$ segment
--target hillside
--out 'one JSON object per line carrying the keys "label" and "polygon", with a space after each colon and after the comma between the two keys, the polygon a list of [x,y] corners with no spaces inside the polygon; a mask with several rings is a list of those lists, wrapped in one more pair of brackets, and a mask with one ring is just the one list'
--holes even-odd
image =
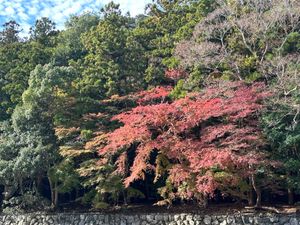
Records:
{"label": "hillside", "polygon": [[300,199],[300,2],[296,0],[283,1],[279,0],[262,1],[258,0],[156,0],[147,6],[145,15],[132,16],[121,12],[119,5],[111,2],[98,12],[92,12],[71,16],[67,22],[64,30],[57,30],[53,21],[45,17],[38,19],[26,38],[20,37],[21,27],[14,21],[7,21],[0,32],[0,189],[3,194],[1,201],[3,212],[17,211],[79,209],[92,210],[109,210],[117,206],[128,207],[140,204],[169,207],[173,205],[192,207],[196,204],[204,209],[212,205],[216,207],[240,208],[248,205],[257,209],[274,205],[295,205]]}

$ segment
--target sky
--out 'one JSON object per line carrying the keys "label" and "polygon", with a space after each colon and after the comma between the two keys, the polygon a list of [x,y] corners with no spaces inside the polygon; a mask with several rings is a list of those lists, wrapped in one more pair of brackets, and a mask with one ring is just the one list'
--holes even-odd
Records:
{"label": "sky", "polygon": [[[36,19],[43,17],[49,17],[52,21],[56,23],[56,27],[59,29],[63,29],[64,22],[67,20],[70,15],[75,14],[77,15],[87,11],[97,11],[106,4],[112,0],[0,0],[0,25],[1,25],[10,20],[14,20],[18,22],[23,30],[23,34],[26,34],[31,26],[35,23]],[[151,0],[114,0],[115,3],[119,3],[123,12],[129,11],[132,16],[142,13],[144,13],[144,8],[146,4],[151,2]]]}

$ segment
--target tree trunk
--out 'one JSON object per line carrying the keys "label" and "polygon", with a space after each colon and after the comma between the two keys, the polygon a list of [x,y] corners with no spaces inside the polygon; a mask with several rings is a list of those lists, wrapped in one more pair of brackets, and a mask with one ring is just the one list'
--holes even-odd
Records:
{"label": "tree trunk", "polygon": [[20,192],[22,196],[24,194],[23,183],[23,179],[21,178],[20,177],[19,182]]}
{"label": "tree trunk", "polygon": [[55,191],[56,193],[55,188],[56,190],[55,186],[52,181],[50,177],[48,175],[49,187],[50,185],[51,199],[51,206],[52,208],[56,208],[55,199],[56,194]]}
{"label": "tree trunk", "polygon": [[292,188],[288,188],[288,203],[289,205],[293,205],[294,203],[294,193]]}
{"label": "tree trunk", "polygon": [[261,188],[257,185],[256,181],[255,176],[256,175],[252,174],[251,178],[253,189],[255,190],[257,198],[256,197],[256,202],[255,207],[257,208],[261,208]]}
{"label": "tree trunk", "polygon": [[18,187],[17,186],[9,185],[4,185],[3,199],[5,200],[9,200],[13,195],[14,197],[14,194],[18,191]]}
{"label": "tree trunk", "polygon": [[207,194],[204,194],[203,197],[203,207],[206,208],[208,207],[208,198]]}
{"label": "tree trunk", "polygon": [[58,187],[56,186],[58,186],[57,182],[55,182],[54,193],[54,208],[57,208],[58,204]]}
{"label": "tree trunk", "polygon": [[124,190],[122,190],[123,197],[124,201],[124,205],[125,205],[129,204],[127,202],[127,198],[126,191]]}
{"label": "tree trunk", "polygon": [[255,207],[257,208],[261,208],[261,189],[258,187],[256,191],[256,195],[257,195]]}
{"label": "tree trunk", "polygon": [[11,196],[10,195],[10,190],[9,192],[10,189],[8,185],[6,185],[4,186],[3,199],[7,201]]}
{"label": "tree trunk", "polygon": [[254,201],[254,191],[251,185],[249,192],[248,193],[248,204],[249,206],[253,206],[255,204]]}
{"label": "tree trunk", "polygon": [[42,181],[43,177],[40,175],[38,175],[36,181],[36,188],[38,193],[42,193]]}
{"label": "tree trunk", "polygon": [[75,200],[78,198],[79,194],[79,192],[77,188],[76,187],[75,196]]}

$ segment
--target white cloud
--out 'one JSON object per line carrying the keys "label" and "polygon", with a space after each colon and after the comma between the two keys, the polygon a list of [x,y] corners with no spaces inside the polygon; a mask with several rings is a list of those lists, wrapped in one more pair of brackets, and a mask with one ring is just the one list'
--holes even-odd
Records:
{"label": "white cloud", "polygon": [[79,2],[77,2],[69,8],[67,8],[64,12],[64,14],[66,17],[72,14],[74,14],[79,13],[82,8],[82,4]]}
{"label": "white cloud", "polygon": [[[57,24],[58,29],[62,29],[64,23],[68,18],[72,14],[79,14],[85,11],[97,11],[106,4],[112,0],[42,0],[0,0],[0,24],[3,24],[9,20],[12,19],[16,20],[20,24],[24,31],[24,34],[28,32],[29,28],[34,24],[36,19],[43,17],[48,17]],[[132,16],[142,13],[144,13],[144,8],[147,3],[151,2],[151,0],[114,0],[114,2],[119,3],[124,14],[129,11]]]}
{"label": "white cloud", "polygon": [[[121,7],[122,11],[126,12],[129,11],[132,16],[135,16],[139,14],[144,13],[144,9],[146,4],[152,1],[146,0],[139,0],[141,1],[135,0],[137,1],[129,0],[116,0],[115,2],[119,3]],[[111,1],[106,1],[107,3]]]}
{"label": "white cloud", "polygon": [[36,15],[37,15],[38,9],[34,7],[30,7],[27,12],[28,14],[33,16]]}
{"label": "white cloud", "polygon": [[30,19],[30,18],[27,14],[23,12],[19,12],[18,15],[21,21],[26,21]]}
{"label": "white cloud", "polygon": [[5,14],[11,16],[13,16],[15,13],[15,11],[13,7],[9,6],[4,9],[5,10]]}

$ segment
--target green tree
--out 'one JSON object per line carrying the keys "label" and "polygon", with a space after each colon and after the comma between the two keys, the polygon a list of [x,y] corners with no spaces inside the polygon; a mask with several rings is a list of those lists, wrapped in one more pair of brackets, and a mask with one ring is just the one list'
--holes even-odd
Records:
{"label": "green tree", "polygon": [[45,46],[49,46],[53,45],[53,42],[52,37],[57,36],[55,35],[59,32],[56,30],[55,23],[48,18],[47,17],[43,17],[40,19],[36,20],[35,25],[30,28],[30,39],[36,41]]}
{"label": "green tree", "polygon": [[50,62],[52,53],[50,48],[46,48],[38,42],[17,42],[13,43],[7,44],[0,46],[0,83],[2,84],[0,88],[1,89],[0,94],[2,91],[1,106],[2,110],[8,115],[10,115],[17,104],[21,102],[21,97],[23,92],[27,89],[28,85],[28,81],[31,71],[39,64],[43,65]]}
{"label": "green tree", "polygon": [[145,64],[143,49],[141,45],[136,41],[132,35],[132,27],[134,27],[134,21],[131,17],[122,15],[118,5],[110,2],[102,11],[102,18],[98,25],[82,36],[83,43],[88,52],[84,59],[84,62],[80,65],[82,72],[82,78],[77,83],[78,88],[82,94],[94,98],[102,98],[106,96],[110,96],[116,94],[125,94],[143,87],[143,75]]}
{"label": "green tree", "polygon": [[20,39],[19,35],[20,31],[21,33],[20,26],[16,21],[11,20],[11,21],[5,23],[1,32],[0,33],[0,121],[1,121],[8,118],[7,110],[8,108],[7,104],[6,104],[10,97],[6,92],[2,89],[7,83],[5,79],[7,73],[11,67],[10,67],[14,62],[15,56],[16,58],[18,48],[21,44],[19,43]]}
{"label": "green tree", "polygon": [[76,61],[83,58],[86,55],[87,51],[81,41],[81,35],[89,31],[93,27],[97,25],[99,21],[99,16],[93,13],[86,13],[79,16],[71,16],[69,20],[65,24],[66,29],[61,32],[58,37],[58,42],[57,46],[54,51],[55,59],[55,63],[59,65],[68,65],[69,61],[72,60]]}
{"label": "green tree", "polygon": [[146,72],[146,79],[149,84],[159,84],[164,81],[164,71],[169,68],[177,68],[179,63],[173,56],[173,52],[175,47],[175,44],[181,40],[191,37],[195,26],[205,15],[213,9],[215,0],[204,1],[204,0],[197,1],[191,0],[156,0],[146,6],[147,16],[138,20],[138,25],[135,32],[137,36],[146,50],[148,62]]}
{"label": "green tree", "polygon": [[[51,65],[42,66],[38,65],[31,73],[29,80],[29,86],[22,96],[22,101],[14,110],[12,115],[10,133],[4,132],[1,136],[1,161],[9,165],[14,165],[11,171],[14,176],[12,176],[15,181],[14,186],[19,187],[20,193],[23,194],[22,185],[23,181],[28,179],[32,182],[38,180],[42,177],[48,176],[52,195],[52,202],[53,206],[57,206],[57,198],[55,198],[55,192],[58,188],[53,183],[50,174],[51,168],[58,162],[59,158],[57,140],[54,128],[54,116],[58,110],[56,102],[60,95],[62,90],[68,90],[74,73],[72,69],[65,67],[55,67]],[[1,182],[6,185],[6,179]],[[11,145],[12,140],[15,144]],[[9,137],[14,137],[13,140]]]}
{"label": "green tree", "polygon": [[8,44],[21,41],[20,40],[19,33],[21,32],[20,27],[20,26],[16,21],[12,20],[10,20],[10,21],[3,24],[3,29],[0,33],[0,43],[3,44]]}
{"label": "green tree", "polygon": [[275,59],[273,59],[273,63],[268,65],[269,70],[274,72],[277,75],[275,80],[270,87],[272,95],[266,103],[268,107],[262,118],[262,125],[264,129],[265,135],[268,140],[272,157],[279,160],[284,164],[282,170],[277,173],[285,178],[283,183],[285,188],[288,190],[288,200],[289,204],[294,204],[294,193],[300,193],[300,172],[300,109],[300,75],[299,57],[297,58],[293,55]]}

